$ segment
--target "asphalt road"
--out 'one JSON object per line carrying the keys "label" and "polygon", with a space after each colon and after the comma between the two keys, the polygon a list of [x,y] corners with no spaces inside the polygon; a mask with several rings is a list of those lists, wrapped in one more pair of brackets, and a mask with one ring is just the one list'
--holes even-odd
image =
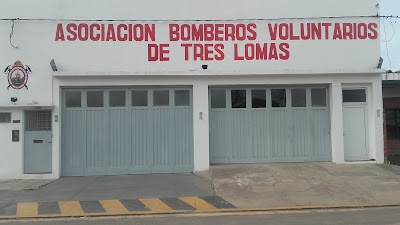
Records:
{"label": "asphalt road", "polygon": [[66,219],[64,220],[40,220],[18,221],[0,221],[1,225],[5,224],[16,225],[82,225],[181,225],[185,224],[198,225],[244,225],[266,225],[309,225],[313,224],[324,225],[336,225],[340,224],[347,225],[351,224],[370,225],[400,224],[400,208],[370,208],[368,209],[325,210],[305,211],[295,211],[277,212],[255,213],[229,214],[218,214],[178,215],[147,217],[95,218]]}

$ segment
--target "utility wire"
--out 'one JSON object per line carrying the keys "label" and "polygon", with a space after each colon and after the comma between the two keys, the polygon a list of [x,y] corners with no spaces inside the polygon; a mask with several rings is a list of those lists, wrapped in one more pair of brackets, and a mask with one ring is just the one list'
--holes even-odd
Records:
{"label": "utility wire", "polygon": [[14,30],[15,20],[12,20],[12,24],[11,29],[9,36],[9,41],[11,46],[15,48],[18,48],[18,46],[13,44],[12,42],[12,38],[14,33]]}
{"label": "utility wire", "polygon": [[249,21],[266,21],[289,20],[302,20],[325,19],[360,18],[385,18],[400,19],[400,16],[395,16],[391,15],[385,16],[375,15],[377,16],[340,16],[334,17],[336,16],[328,17],[293,17],[271,18],[251,18],[245,19],[247,18],[237,19],[74,19],[62,18],[58,19],[52,18],[0,18],[0,21],[38,21],[61,22],[221,22],[226,21],[230,22]]}

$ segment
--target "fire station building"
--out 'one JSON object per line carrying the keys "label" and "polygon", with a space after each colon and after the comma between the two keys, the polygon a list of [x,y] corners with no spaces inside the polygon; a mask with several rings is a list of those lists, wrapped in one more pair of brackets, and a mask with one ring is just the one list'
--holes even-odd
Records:
{"label": "fire station building", "polygon": [[213,1],[207,0],[192,3],[182,0],[171,1],[167,4],[161,0],[139,1],[118,0],[80,1],[48,0],[1,0],[0,5],[0,66],[4,74],[0,75],[0,178],[24,179],[75,176],[163,173],[189,173],[208,170],[210,164],[294,162],[384,163],[381,71],[378,65],[380,56],[379,35],[378,0],[275,1],[269,0],[234,1],[230,0]]}

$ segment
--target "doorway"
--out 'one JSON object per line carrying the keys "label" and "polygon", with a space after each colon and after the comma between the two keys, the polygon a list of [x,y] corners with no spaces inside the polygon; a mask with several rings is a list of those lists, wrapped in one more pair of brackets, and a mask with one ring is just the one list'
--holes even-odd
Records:
{"label": "doorway", "polygon": [[366,89],[343,89],[343,121],[344,149],[345,161],[364,161],[369,160],[368,147],[367,136],[368,138],[368,113]]}
{"label": "doorway", "polygon": [[52,173],[52,140],[51,111],[25,111],[25,121],[24,144],[24,174]]}
{"label": "doorway", "polygon": [[159,87],[137,86],[129,88],[121,87],[92,89],[88,88],[65,89],[63,93],[62,126],[62,147],[61,162],[62,176],[81,176],[163,173],[193,173],[193,112],[192,91],[190,87]]}

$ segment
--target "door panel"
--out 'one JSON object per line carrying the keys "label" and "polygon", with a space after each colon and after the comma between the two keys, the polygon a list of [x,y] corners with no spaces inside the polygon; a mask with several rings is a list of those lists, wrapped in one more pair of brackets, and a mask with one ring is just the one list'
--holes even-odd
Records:
{"label": "door panel", "polygon": [[301,161],[305,161],[310,160],[309,157],[311,154],[310,149],[311,151],[311,133],[309,117],[310,117],[309,111],[305,108],[297,109],[292,109],[291,115],[292,129],[292,140],[291,150],[293,159]]}
{"label": "door panel", "polygon": [[127,109],[110,109],[108,117],[108,121],[109,133],[108,135],[109,139],[109,151],[107,151],[109,162],[108,160],[108,165],[111,170],[120,171],[122,172],[127,170],[130,166],[130,160],[131,156],[130,145],[131,140],[130,135],[129,126],[125,125],[128,120],[129,115]]}
{"label": "door panel", "polygon": [[102,174],[102,170],[106,167],[108,163],[108,159],[106,151],[108,142],[106,132],[107,132],[105,112],[102,110],[88,110],[86,113],[86,167],[89,175],[98,175]]}
{"label": "door panel", "polygon": [[[237,87],[233,88],[211,88],[209,92],[210,96],[210,163],[251,163],[274,162],[296,162],[331,161],[330,132],[330,119],[327,101],[326,88],[295,88],[303,90],[300,97],[294,92],[289,98],[290,88],[273,88],[276,92],[273,99],[271,88],[265,87],[244,88]],[[248,93],[246,108],[237,109],[232,107],[230,95],[232,90],[244,90]],[[319,91],[312,100],[312,90]],[[291,101],[293,97],[297,99],[294,105]],[[214,93],[216,97],[212,98]]]}
{"label": "door panel", "polygon": [[245,126],[248,122],[247,118],[248,114],[245,110],[233,110],[228,114],[229,122],[231,125],[231,129],[229,130],[229,134],[230,140],[228,140],[228,145],[230,150],[231,162],[238,162],[242,160],[246,161],[250,152],[247,151],[249,144],[250,146],[251,137],[248,130],[250,126]]}
{"label": "door panel", "polygon": [[265,111],[264,109],[259,110],[251,111],[250,123],[251,125],[250,129],[251,139],[250,146],[252,150],[251,159],[265,159],[269,162],[270,156],[268,150],[271,148],[270,145],[271,144],[266,137],[268,137],[270,132],[268,128],[269,116],[270,113]]}
{"label": "door panel", "polygon": [[330,121],[329,114],[326,109],[321,109],[315,108],[317,109],[311,109],[310,113],[311,123],[311,139],[312,161],[320,161],[330,157],[331,148],[330,135]]}
{"label": "door panel", "polygon": [[132,109],[131,112],[131,148],[131,171],[141,171],[145,173],[150,173],[152,164],[151,160],[153,156],[153,144],[152,140],[153,130],[153,122],[151,114],[151,110],[147,109]]}
{"label": "door panel", "polygon": [[230,163],[230,134],[229,136],[230,125],[225,108],[220,110],[213,110],[210,114],[210,120],[209,118],[210,126],[210,159],[211,163]]}
{"label": "door panel", "polygon": [[68,111],[64,111],[62,115],[63,120],[62,127],[62,148],[61,152],[62,156],[62,169],[63,173],[79,174],[83,173],[83,168],[85,168],[86,162],[86,115],[79,109],[69,109]]}
{"label": "door panel", "polygon": [[367,141],[366,137],[368,136],[366,132],[367,128],[366,113],[366,106],[345,106],[343,109],[343,120],[344,122],[343,127],[344,131],[345,161],[351,161],[368,160]]}
{"label": "door panel", "polygon": [[173,135],[172,123],[173,121],[171,117],[171,109],[167,108],[161,108],[157,109],[153,109],[153,114],[153,160],[152,164],[154,165],[153,172],[166,172],[171,171],[174,163],[173,160],[174,156]]}
{"label": "door panel", "polygon": [[291,139],[289,139],[290,132],[289,127],[290,127],[290,123],[287,110],[285,109],[276,110],[274,109],[271,113],[271,118],[270,125],[272,129],[271,136],[271,160],[276,162],[277,161],[290,161],[291,157],[290,150],[291,143]]}
{"label": "door panel", "polygon": [[51,120],[51,111],[28,111],[25,113],[26,125],[25,123],[24,144],[24,173],[28,174],[41,173],[52,173],[52,143]]}
{"label": "door panel", "polygon": [[[193,172],[193,119],[192,104],[187,104],[187,93],[191,92],[186,88],[184,92],[178,90],[178,106],[174,106],[174,89],[165,89],[169,95],[158,95],[156,104],[161,106],[153,106],[153,97],[154,91],[162,89],[137,89],[133,90],[121,89],[128,93],[125,103],[129,102],[128,106],[124,106],[124,100],[119,100],[117,94],[122,92],[113,90],[103,89],[105,103],[94,101],[95,107],[87,107],[86,97],[88,90],[78,90],[82,99],[82,104],[65,104],[67,92],[77,92],[77,90],[64,90],[64,104],[62,118],[62,176],[71,176],[129,174],[164,173]],[[114,94],[112,105],[107,102],[110,93]],[[79,94],[73,96],[78,98]]]}
{"label": "door panel", "polygon": [[174,164],[177,168],[177,172],[187,170],[191,167],[193,159],[193,151],[188,152],[187,149],[191,149],[193,145],[192,130],[193,132],[193,123],[191,122],[193,119],[193,111],[189,108],[180,108],[174,110],[174,120],[175,124],[174,129],[174,138],[175,160]]}

